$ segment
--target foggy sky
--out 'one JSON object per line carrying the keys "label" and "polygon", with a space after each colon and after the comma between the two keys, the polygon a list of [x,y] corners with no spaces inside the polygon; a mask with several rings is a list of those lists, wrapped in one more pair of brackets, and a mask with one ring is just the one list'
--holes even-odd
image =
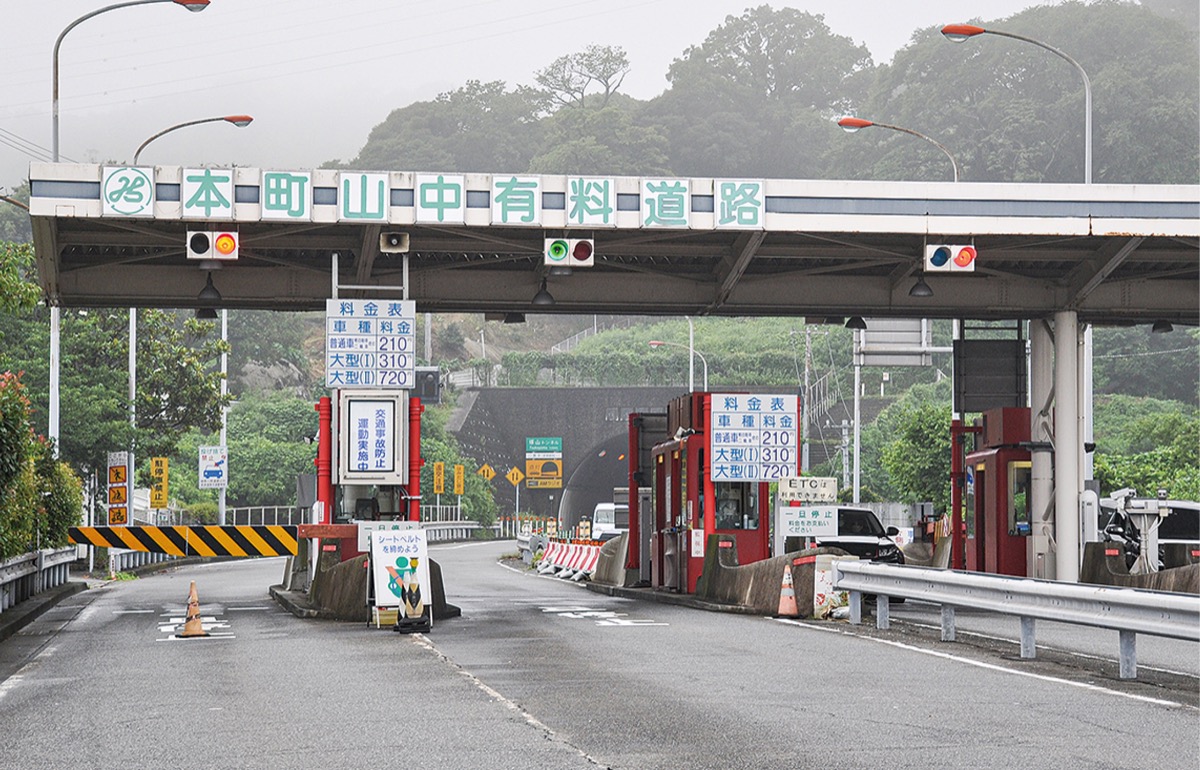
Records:
{"label": "foggy sky", "polygon": [[[621,91],[644,100],[667,89],[666,69],[689,45],[698,44],[727,17],[759,3],[742,0],[345,0],[213,0],[208,9],[194,14],[168,3],[110,11],[80,24],[65,37],[60,53],[60,153],[63,159],[84,162],[131,161],[137,145],[159,130],[184,121],[229,114],[251,114],[256,122],[242,130],[223,123],[186,128],[157,140],[142,153],[143,164],[228,164],[277,168],[313,168],[328,160],[354,158],[371,129],[394,109],[460,87],[469,79],[532,85],[534,71],[590,44],[622,46],[633,65]],[[48,158],[51,145],[52,52],[57,35],[77,17],[108,4],[108,0],[0,0],[0,26],[4,55],[0,69],[0,190],[10,189],[27,177],[31,155],[10,145],[33,143],[40,158]],[[876,64],[888,62],[918,28],[955,22],[1002,19],[1039,2],[1030,0],[803,0],[769,4],[823,14],[830,29],[868,47]]]}

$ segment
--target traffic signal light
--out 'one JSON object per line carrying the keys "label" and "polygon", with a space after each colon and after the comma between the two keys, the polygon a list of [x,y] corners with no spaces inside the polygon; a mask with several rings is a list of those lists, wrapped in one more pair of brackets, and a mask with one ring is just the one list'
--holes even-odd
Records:
{"label": "traffic signal light", "polygon": [[237,230],[231,231],[187,231],[187,259],[218,260],[237,261],[239,252],[239,239]]}
{"label": "traffic signal light", "polygon": [[589,239],[545,238],[544,264],[550,266],[583,267],[590,267],[594,265],[594,241]]}
{"label": "traffic signal light", "polygon": [[924,272],[973,272],[977,253],[974,245],[934,244],[927,244],[925,248],[925,257]]}

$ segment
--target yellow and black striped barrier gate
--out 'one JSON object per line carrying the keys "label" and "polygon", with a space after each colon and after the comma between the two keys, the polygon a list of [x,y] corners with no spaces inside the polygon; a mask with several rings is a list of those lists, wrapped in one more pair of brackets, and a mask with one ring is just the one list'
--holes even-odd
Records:
{"label": "yellow and black striped barrier gate", "polygon": [[241,526],[196,525],[192,526],[83,527],[69,528],[70,543],[161,553],[176,556],[233,556],[237,557],[297,555],[297,526]]}

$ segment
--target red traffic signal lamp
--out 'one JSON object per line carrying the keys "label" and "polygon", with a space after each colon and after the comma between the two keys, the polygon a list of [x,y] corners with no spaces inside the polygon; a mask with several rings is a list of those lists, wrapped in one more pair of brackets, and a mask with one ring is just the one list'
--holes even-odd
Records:
{"label": "red traffic signal lamp", "polygon": [[589,239],[545,238],[544,264],[550,266],[581,267],[590,267],[594,265],[594,241]]}
{"label": "red traffic signal lamp", "polygon": [[187,255],[188,259],[233,261],[238,259],[239,253],[239,236],[236,230],[228,231],[188,231],[186,241]]}
{"label": "red traffic signal lamp", "polygon": [[973,245],[959,244],[927,244],[925,249],[924,272],[974,272],[977,252]]}

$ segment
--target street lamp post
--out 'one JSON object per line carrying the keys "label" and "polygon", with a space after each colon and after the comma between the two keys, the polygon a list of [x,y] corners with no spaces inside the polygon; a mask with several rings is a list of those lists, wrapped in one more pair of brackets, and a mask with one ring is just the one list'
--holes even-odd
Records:
{"label": "street lamp post", "polygon": [[135,152],[133,164],[137,165],[142,151],[154,140],[166,134],[182,128],[205,123],[216,122],[226,122],[240,128],[248,125],[253,121],[253,117],[246,115],[226,115],[188,121],[171,126],[151,136],[140,145]]}
{"label": "street lamp post", "polygon": [[[82,22],[106,12],[128,7],[169,2],[183,7],[192,12],[202,11],[210,4],[210,0],[130,0],[99,8],[72,21],[58,36],[53,47],[52,64],[52,161],[56,163],[60,161],[59,120],[59,52],[63,40],[68,33]],[[50,297],[50,367],[48,431],[57,455],[60,433],[60,336],[61,320],[60,309],[56,297]],[[135,322],[131,312],[131,330]],[[131,338],[131,347],[135,343]],[[131,404],[131,420],[133,419]]]}
{"label": "street lamp post", "polygon": [[1092,184],[1092,98],[1090,80],[1086,72],[1076,60],[1059,49],[1038,40],[1017,34],[989,29],[973,25],[963,24],[952,24],[944,26],[941,33],[952,42],[960,43],[972,37],[983,34],[990,34],[1014,39],[1033,44],[1046,50],[1063,59],[1073,66],[1081,76],[1084,85],[1085,97],[1085,184]]}
{"label": "street lamp post", "polygon": [[924,140],[935,146],[947,156],[952,165],[954,182],[959,182],[959,167],[954,157],[945,146],[928,136],[914,130],[889,124],[881,123],[850,116],[844,116],[837,121],[838,125],[849,133],[854,133],[861,129],[874,126],[893,130],[915,136]]}
{"label": "street lamp post", "polygon": [[[703,391],[708,392],[708,368],[705,356],[693,346],[686,346],[680,343],[658,340],[651,340],[648,344],[653,348],[664,346],[676,347],[689,350],[689,354],[700,358],[703,368]],[[689,382],[689,392],[694,392],[694,379],[690,377]]]}
{"label": "street lamp post", "polygon": [[[1085,325],[1075,378],[1078,395],[1082,403],[1078,404],[1082,433],[1073,444],[1072,448],[1079,458],[1079,481],[1092,480],[1094,472],[1092,456],[1083,448],[1094,441],[1093,406],[1093,338],[1091,325]],[[1084,183],[1090,185],[1093,179],[1092,124],[1092,96],[1090,80],[1085,70],[1075,59],[1057,48],[1041,41],[1022,35],[965,24],[950,24],[942,28],[942,34],[952,42],[960,43],[978,35],[987,34],[1010,38],[1035,45],[1068,62],[1079,74],[1084,85],[1085,107],[1084,148]],[[1063,564],[1055,569],[1064,570],[1067,577],[1077,576],[1079,554],[1072,560],[1060,552],[1058,558]],[[1037,466],[1045,460],[1034,453],[1034,477],[1044,476],[1049,479],[1049,469],[1039,473]],[[1060,529],[1077,532],[1079,523],[1077,512],[1073,520]],[[1039,507],[1045,504],[1036,486],[1031,501]],[[1056,321],[1069,318],[1067,313],[1056,314]],[[1063,471],[1060,475],[1067,478],[1066,468],[1059,469],[1056,464],[1056,472]],[[1039,428],[1034,424],[1034,435],[1036,440]],[[1082,485],[1077,483],[1076,494],[1082,491]]]}

